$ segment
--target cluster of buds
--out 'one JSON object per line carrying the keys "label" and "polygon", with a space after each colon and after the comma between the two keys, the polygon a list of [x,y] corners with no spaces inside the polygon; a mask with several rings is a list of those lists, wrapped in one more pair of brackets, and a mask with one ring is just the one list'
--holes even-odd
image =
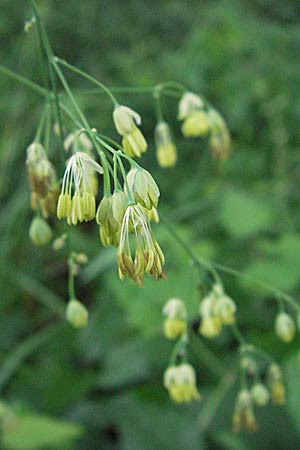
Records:
{"label": "cluster of buds", "polygon": [[267,381],[271,394],[271,398],[273,403],[276,404],[281,405],[285,403],[285,387],[283,381],[282,372],[280,368],[277,364],[273,363],[275,364],[271,364],[268,370],[267,377]]}
{"label": "cluster of buds", "polygon": [[275,332],[279,339],[286,343],[288,343],[292,341],[295,335],[296,329],[294,321],[290,315],[284,312],[282,312],[277,315],[275,323]]}
{"label": "cluster of buds", "polygon": [[164,321],[164,334],[167,338],[172,340],[176,339],[186,333],[187,327],[187,314],[185,306],[182,300],[175,298],[170,298],[166,303],[163,308],[163,314],[166,318]]}
{"label": "cluster of buds", "polygon": [[[133,279],[139,286],[143,286],[143,274],[147,273],[155,277],[156,279],[165,278],[163,267],[165,261],[163,253],[159,245],[155,239],[149,222],[140,204],[127,205],[122,224],[120,235],[120,241],[117,255],[120,279],[127,277]],[[134,246],[134,258],[132,255],[132,243]],[[132,236],[134,242],[130,241]]]}
{"label": "cluster of buds", "polygon": [[66,218],[69,225],[75,225],[79,222],[88,221],[94,219],[95,215],[95,197],[92,185],[91,178],[94,173],[102,174],[104,169],[90,156],[84,152],[77,152],[68,160],[62,183],[62,187],[57,206],[57,215],[59,219]]}
{"label": "cluster of buds", "polygon": [[155,141],[156,147],[156,154],[157,160],[160,166],[165,168],[169,167],[173,167],[176,163],[177,159],[177,152],[176,148],[171,132],[169,125],[164,121],[160,121],[156,126],[154,132]]}
{"label": "cluster of buds", "polygon": [[164,386],[168,391],[171,399],[177,403],[187,403],[193,400],[200,400],[201,397],[197,389],[196,380],[196,376],[194,368],[189,364],[185,363],[177,366],[171,366],[165,371],[164,376]]}
{"label": "cluster of buds", "polygon": [[246,389],[244,389],[239,392],[235,405],[235,409],[232,420],[232,427],[234,432],[239,432],[243,430],[250,432],[256,431],[257,425],[254,413],[252,397],[250,391]]}
{"label": "cluster of buds", "polygon": [[[254,413],[254,405],[260,408],[266,406],[271,399],[274,404],[282,405],[285,401],[285,390],[282,378],[282,373],[280,367],[274,363],[268,366],[266,377],[266,382],[260,381],[259,367],[256,361],[251,357],[244,357],[241,361],[241,368],[244,373],[244,387],[239,393],[236,400],[235,409],[232,422],[234,431],[238,432],[243,430],[251,432],[257,429]],[[248,380],[248,376],[252,378],[253,383],[250,389],[247,388]]]}
{"label": "cluster of buds", "polygon": [[199,331],[204,337],[211,338],[216,336],[221,333],[223,325],[232,325],[235,321],[236,306],[234,301],[224,293],[222,286],[220,284],[216,284],[205,298],[201,302],[199,309],[201,320]]}
{"label": "cluster of buds", "polygon": [[118,133],[122,136],[122,146],[124,151],[128,156],[133,157],[140,157],[147,149],[147,143],[143,135],[140,130],[137,126],[141,124],[141,119],[140,115],[130,108],[122,105],[119,105],[114,108],[113,117],[114,123]]}
{"label": "cluster of buds", "polygon": [[55,212],[56,204],[59,191],[59,188],[55,171],[53,166],[47,157],[44,147],[39,142],[33,142],[27,149],[27,155],[26,162],[29,182],[31,190],[31,206],[33,210],[39,210],[44,218],[46,218]]}
{"label": "cluster of buds", "polygon": [[220,113],[211,107],[207,107],[205,103],[201,97],[191,92],[185,92],[179,103],[178,119],[183,121],[182,128],[183,135],[188,138],[190,137],[194,138],[204,136],[210,134],[209,141],[210,148],[213,158],[218,159],[227,159],[231,145],[231,139],[229,131],[223,118]]}

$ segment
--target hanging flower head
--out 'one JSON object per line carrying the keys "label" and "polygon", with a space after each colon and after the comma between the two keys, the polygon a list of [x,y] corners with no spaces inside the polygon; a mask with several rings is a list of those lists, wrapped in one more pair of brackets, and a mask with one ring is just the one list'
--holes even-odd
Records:
{"label": "hanging flower head", "polygon": [[208,133],[210,125],[208,119],[207,114],[204,110],[204,103],[202,99],[197,95],[191,92],[186,92],[182,97],[179,103],[178,119],[183,121],[182,128],[182,132],[185,137],[195,137],[204,136]]}
{"label": "hanging flower head", "polygon": [[152,176],[147,170],[140,168],[133,168],[128,172],[127,176],[127,180],[129,188],[134,197],[135,201],[145,208],[149,210],[157,207],[160,194],[159,189],[155,181]]}
{"label": "hanging flower head", "polygon": [[57,208],[57,215],[59,219],[66,218],[68,223],[75,225],[79,222],[92,220],[95,216],[95,198],[92,187],[91,176],[94,172],[101,174],[103,173],[102,167],[92,159],[92,157],[83,152],[77,152],[68,160],[63,179],[61,193],[59,197]]}
{"label": "hanging flower head", "polygon": [[247,389],[242,389],[239,393],[237,397],[234,414],[232,420],[232,426],[234,432],[239,432],[245,430],[249,432],[253,432],[257,430],[257,425],[256,420],[254,415],[252,399],[251,394]]}
{"label": "hanging flower head", "polygon": [[212,155],[214,159],[227,159],[231,148],[231,137],[225,121],[219,112],[215,108],[210,108],[207,114],[211,133],[209,141],[210,150]]}
{"label": "hanging flower head", "polygon": [[194,368],[189,364],[185,363],[178,366],[171,366],[165,371],[164,378],[164,386],[169,392],[170,396],[175,402],[180,403],[187,403],[193,400],[200,400],[201,397],[197,389],[196,382],[196,377]]}
{"label": "hanging flower head", "polygon": [[115,108],[113,114],[113,118],[117,131],[123,138],[122,143],[124,151],[128,156],[133,157],[140,157],[147,149],[147,143],[143,135],[137,126],[141,124],[141,119],[140,115],[130,108],[125,106],[120,105]]}
{"label": "hanging flower head", "polygon": [[161,167],[171,167],[175,165],[177,158],[177,154],[176,147],[172,138],[171,131],[169,125],[164,121],[160,121],[156,126],[154,132],[155,141],[156,145],[156,154],[158,162]]}
{"label": "hanging flower head", "polygon": [[176,339],[181,336],[186,332],[187,328],[187,314],[184,302],[180,299],[174,298],[170,298],[166,303],[163,308],[163,314],[166,318],[164,322],[164,335],[169,339]]}
{"label": "hanging flower head", "polygon": [[31,190],[31,206],[33,210],[37,210],[39,208],[44,218],[47,218],[50,214],[55,212],[56,205],[59,189],[55,170],[51,162],[48,160],[46,152],[44,148],[40,143],[34,142],[27,149],[27,155],[26,162],[29,182]]}
{"label": "hanging flower head", "polygon": [[[119,275],[122,280],[125,277],[132,278],[138,285],[143,286],[143,277],[144,273],[148,273],[157,279],[164,278],[163,266],[165,261],[163,253],[159,245],[153,235],[149,222],[140,205],[136,204],[134,205],[128,205],[124,215],[121,230],[119,247],[118,252],[118,257]],[[134,252],[134,258],[132,254],[131,244],[135,247]],[[132,236],[134,242],[130,242]]]}

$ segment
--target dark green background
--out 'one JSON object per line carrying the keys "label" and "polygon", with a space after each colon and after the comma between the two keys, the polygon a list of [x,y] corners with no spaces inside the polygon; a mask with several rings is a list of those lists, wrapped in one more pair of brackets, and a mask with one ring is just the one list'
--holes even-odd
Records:
{"label": "dark green background", "polygon": [[[28,239],[28,228],[33,215],[29,208],[29,193],[24,162],[26,148],[33,139],[42,107],[42,100],[33,92],[0,74],[1,171],[0,269],[2,284],[0,309],[0,384],[2,398],[12,405],[18,416],[31,415],[28,434],[19,445],[15,442],[10,448],[24,450],[45,449],[200,450],[296,450],[300,448],[298,336],[292,345],[280,344],[274,335],[273,324],[277,309],[273,296],[244,281],[225,275],[224,280],[228,292],[237,302],[239,324],[248,340],[270,352],[283,366],[288,396],[285,407],[270,406],[258,412],[259,431],[253,436],[232,435],[230,419],[238,386],[235,369],[231,369],[237,357],[237,346],[229,331],[214,341],[206,342],[191,338],[190,359],[197,371],[202,402],[184,406],[173,406],[161,384],[172,346],[162,337],[161,308],[171,295],[184,298],[192,318],[200,300],[197,273],[182,250],[162,225],[155,226],[155,233],[166,254],[169,283],[147,281],[144,289],[118,281],[114,250],[100,248],[97,226],[88,223],[71,230],[72,249],[88,253],[90,262],[76,283],[78,297],[90,310],[90,325],[79,333],[59,321],[45,303],[67,299],[65,253],[55,254],[51,248],[37,250]],[[147,86],[173,79],[206,96],[225,116],[233,137],[233,151],[227,163],[212,162],[206,140],[183,140],[176,120],[177,104],[172,98],[164,102],[164,111],[176,137],[179,159],[175,169],[163,170],[156,164],[153,131],[156,122],[151,95],[121,95],[120,101],[136,109],[142,116],[149,149],[141,162],[157,179],[162,193],[159,209],[171,219],[178,230],[200,255],[242,270],[297,297],[300,279],[299,264],[300,245],[299,228],[299,88],[300,4],[296,1],[194,1],[51,1],[39,0],[38,4],[56,53],[110,86]],[[26,1],[2,0],[0,14],[1,42],[1,63],[42,84],[35,33],[24,34],[24,21],[32,17]],[[79,100],[92,125],[106,134],[116,137],[111,120],[111,105],[104,96],[79,95]],[[62,421],[44,425],[47,431],[39,436],[37,415],[50,416]],[[90,88],[90,84],[66,72],[74,90]],[[58,162],[57,141],[52,140],[51,159]],[[52,225],[57,237],[65,228],[53,220]],[[65,426],[65,421],[81,424],[82,431]],[[211,366],[217,365],[225,376],[217,375]],[[219,362],[210,361],[212,351]],[[32,335],[37,337],[30,349]]]}

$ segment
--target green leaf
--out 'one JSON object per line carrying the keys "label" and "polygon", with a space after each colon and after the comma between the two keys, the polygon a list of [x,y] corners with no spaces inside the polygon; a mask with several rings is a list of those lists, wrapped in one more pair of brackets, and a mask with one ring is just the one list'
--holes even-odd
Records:
{"label": "green leaf", "polygon": [[240,237],[244,237],[258,232],[267,230],[272,224],[273,218],[272,209],[269,203],[265,200],[255,195],[238,190],[232,189],[225,192],[222,199],[221,210],[221,222],[230,234]]}
{"label": "green leaf", "polygon": [[49,417],[32,414],[33,415],[25,415],[18,418],[16,428],[7,430],[3,429],[3,446],[8,449],[15,450],[43,450],[54,447],[56,449],[60,446],[64,446],[66,441],[72,441],[78,438],[82,433],[81,427],[75,424],[66,422],[61,420],[57,420]]}

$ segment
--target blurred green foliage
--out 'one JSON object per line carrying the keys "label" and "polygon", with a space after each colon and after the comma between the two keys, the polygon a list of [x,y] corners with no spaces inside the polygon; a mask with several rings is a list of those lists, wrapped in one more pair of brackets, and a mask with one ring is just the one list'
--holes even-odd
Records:
{"label": "blurred green foliage", "polygon": [[[276,303],[269,294],[245,280],[224,276],[225,288],[237,302],[239,323],[248,340],[270,352],[283,366],[289,397],[285,407],[268,407],[258,413],[259,431],[251,436],[231,434],[230,421],[237,389],[237,377],[232,365],[237,357],[235,341],[228,332],[212,342],[191,341],[190,357],[197,370],[202,402],[186,406],[173,406],[162,386],[162,377],[172,346],[163,338],[161,311],[164,301],[173,296],[184,298],[190,315],[196,315],[200,297],[197,274],[187,257],[161,224],[154,228],[166,254],[168,282],[157,283],[147,279],[145,289],[117,280],[115,250],[104,249],[98,244],[98,227],[88,224],[71,230],[71,249],[87,252],[91,261],[76,282],[78,295],[90,310],[90,325],[82,331],[74,331],[60,320],[60,301],[66,301],[66,253],[34,248],[27,235],[32,214],[29,208],[29,193],[24,163],[26,148],[33,138],[43,103],[34,92],[1,75],[0,112],[1,116],[0,193],[2,202],[0,228],[0,267],[2,294],[0,321],[0,394],[17,412],[20,428],[5,431],[2,446],[14,450],[54,449],[123,450],[250,450],[295,450],[299,448],[299,368],[296,360],[300,338],[288,346],[277,342],[273,332]],[[226,117],[233,136],[233,151],[227,163],[212,162],[205,141],[182,139],[176,117],[176,100],[165,100],[164,110],[175,134],[179,157],[178,165],[172,170],[161,170],[155,161],[153,137],[155,117],[152,99],[146,95],[121,95],[122,102],[139,111],[150,147],[141,163],[156,177],[162,193],[160,210],[176,224],[180,233],[200,255],[231,266],[297,296],[300,279],[298,264],[300,249],[299,224],[299,173],[300,7],[299,2],[271,0],[159,1],[116,0],[108,2],[40,0],[38,4],[57,54],[110,86],[146,86],[174,79],[207,97]],[[22,27],[32,14],[26,2],[2,0],[0,18],[3,44],[0,49],[1,63],[42,84],[35,33],[25,34]],[[113,137],[110,105],[105,97],[78,94],[78,98],[94,126]],[[75,90],[90,88],[89,84],[70,73],[65,73]],[[51,159],[58,163],[57,141],[52,141]],[[56,237],[64,231],[64,225],[52,223]],[[223,376],[216,375],[216,366],[225,370]]]}

